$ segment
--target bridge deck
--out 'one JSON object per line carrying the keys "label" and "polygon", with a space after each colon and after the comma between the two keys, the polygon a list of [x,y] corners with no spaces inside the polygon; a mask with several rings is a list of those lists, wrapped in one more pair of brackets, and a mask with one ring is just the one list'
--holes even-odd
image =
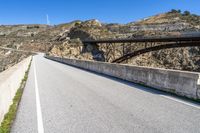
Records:
{"label": "bridge deck", "polygon": [[92,44],[97,43],[132,43],[136,42],[134,43],[139,42],[173,42],[188,41],[200,41],[200,36],[186,36],[184,37],[163,37],[147,38],[139,38],[123,39],[113,39],[97,40],[87,40],[81,41],[85,44],[88,43]]}

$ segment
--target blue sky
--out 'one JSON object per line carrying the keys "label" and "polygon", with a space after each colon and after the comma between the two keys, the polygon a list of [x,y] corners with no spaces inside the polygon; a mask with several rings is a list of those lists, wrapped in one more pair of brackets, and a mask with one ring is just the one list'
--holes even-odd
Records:
{"label": "blue sky", "polygon": [[97,19],[103,22],[110,23],[126,23],[134,21],[143,18],[168,11],[172,9],[181,9],[182,11],[187,10],[193,13],[200,15],[200,0],[0,0],[0,24],[46,24],[46,14],[48,14],[50,19],[51,24],[56,24],[68,22],[75,20],[80,20]]}

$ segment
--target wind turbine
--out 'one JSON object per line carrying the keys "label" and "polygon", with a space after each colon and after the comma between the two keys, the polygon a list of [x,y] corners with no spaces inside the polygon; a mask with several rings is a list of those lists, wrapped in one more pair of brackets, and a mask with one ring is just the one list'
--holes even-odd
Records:
{"label": "wind turbine", "polygon": [[47,21],[47,25],[50,25],[50,22],[48,14],[46,16]]}

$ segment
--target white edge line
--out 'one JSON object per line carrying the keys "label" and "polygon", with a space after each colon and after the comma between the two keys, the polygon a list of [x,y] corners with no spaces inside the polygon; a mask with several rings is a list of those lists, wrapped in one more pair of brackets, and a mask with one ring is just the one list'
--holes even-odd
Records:
{"label": "white edge line", "polygon": [[40,101],[39,93],[37,79],[36,71],[35,62],[35,57],[33,63],[34,64],[33,69],[34,67],[34,72],[35,86],[36,104],[37,118],[38,132],[39,133],[44,133],[44,129],[43,124],[42,115]]}
{"label": "white edge line", "polygon": [[195,105],[191,103],[190,103],[180,100],[177,99],[169,96],[163,95],[159,95],[162,97],[175,101],[186,105],[192,107],[199,109],[200,109],[200,106]]}

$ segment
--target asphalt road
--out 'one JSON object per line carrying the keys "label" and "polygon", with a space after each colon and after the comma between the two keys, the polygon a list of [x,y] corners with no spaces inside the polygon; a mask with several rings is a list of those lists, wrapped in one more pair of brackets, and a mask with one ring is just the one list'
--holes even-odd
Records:
{"label": "asphalt road", "polygon": [[197,103],[190,102],[168,94],[138,85],[113,78],[93,73],[46,59],[39,55],[34,56],[30,71],[29,76],[18,111],[16,119],[13,124],[11,133],[73,133],[200,133],[200,105]]}

